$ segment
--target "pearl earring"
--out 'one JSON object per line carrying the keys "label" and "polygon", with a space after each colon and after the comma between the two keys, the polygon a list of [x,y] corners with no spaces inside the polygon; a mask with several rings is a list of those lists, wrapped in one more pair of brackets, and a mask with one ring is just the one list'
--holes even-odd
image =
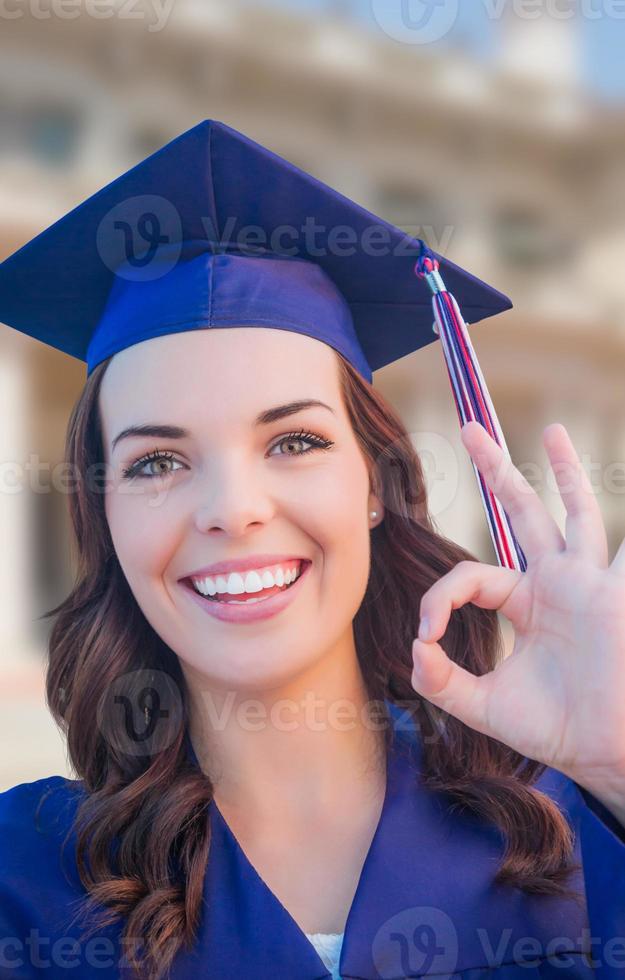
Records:
{"label": "pearl earring", "polygon": [[370,512],[370,517],[373,521],[377,516],[377,511],[374,510]]}

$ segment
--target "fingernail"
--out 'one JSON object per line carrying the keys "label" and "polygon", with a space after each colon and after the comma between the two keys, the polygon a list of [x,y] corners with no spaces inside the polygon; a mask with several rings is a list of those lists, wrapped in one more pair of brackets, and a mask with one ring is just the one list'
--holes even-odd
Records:
{"label": "fingernail", "polygon": [[426,640],[429,634],[430,626],[429,620],[427,616],[423,616],[421,619],[418,632],[418,638],[422,640]]}

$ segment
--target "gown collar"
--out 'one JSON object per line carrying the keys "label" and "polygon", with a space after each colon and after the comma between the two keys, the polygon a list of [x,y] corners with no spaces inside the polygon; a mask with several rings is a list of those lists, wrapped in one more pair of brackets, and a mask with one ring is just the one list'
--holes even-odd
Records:
{"label": "gown collar", "polygon": [[[504,853],[500,833],[469,815],[452,814],[442,795],[426,790],[421,784],[421,748],[416,729],[405,713],[386,700],[393,729],[386,770],[386,789],[380,817],[367,853],[346,922],[339,966],[341,978],[402,980],[431,973],[448,975],[476,967],[504,967],[521,941],[527,958],[528,938],[534,957],[558,936],[561,950],[573,952],[574,967],[566,976],[592,979],[592,971],[582,962],[582,930],[587,924],[585,913],[578,905],[549,896],[531,896],[509,886],[495,885],[491,879]],[[196,950],[180,959],[175,980],[188,980],[199,975],[226,977],[254,976],[255,980],[325,980],[331,975],[305,933],[253,867],[214,801],[208,806],[212,840],[204,884],[204,913]],[[535,968],[525,963],[513,977],[533,978]],[[581,876],[570,884],[583,889]],[[191,759],[198,762],[188,738]]]}

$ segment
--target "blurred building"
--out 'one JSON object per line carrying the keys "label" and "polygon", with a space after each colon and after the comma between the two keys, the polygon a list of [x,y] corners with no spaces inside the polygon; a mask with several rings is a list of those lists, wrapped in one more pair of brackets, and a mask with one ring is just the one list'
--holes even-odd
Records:
{"label": "blurred building", "polygon": [[[563,421],[590,469],[614,550],[624,532],[621,499],[625,462],[623,367],[625,360],[625,279],[620,273],[625,254],[625,132],[620,111],[591,101],[580,83],[575,22],[542,23],[504,18],[496,61],[486,66],[459,50],[401,44],[350,19],[337,3],[322,17],[241,0],[177,0],[166,23],[157,28],[154,11],[146,0],[143,17],[95,19],[82,8],[74,19],[36,16],[35,9],[4,23],[0,43],[0,254],[3,258],[81,201],[181,132],[207,117],[223,120],[429,244],[512,296],[516,308],[471,331],[513,458],[561,520],[557,494],[547,492],[547,462],[540,436],[548,421]],[[15,745],[15,755],[0,765],[0,787],[64,768],[63,746],[43,706],[42,667],[49,624],[36,619],[64,597],[72,580],[66,498],[53,484],[63,457],[67,418],[85,377],[84,364],[0,326],[0,461],[26,463],[33,456],[47,465],[38,488],[0,494],[1,669],[4,677],[4,745]],[[486,561],[494,560],[471,465],[462,446],[441,351],[436,343],[377,373],[376,381],[401,413],[427,459],[432,507],[441,530]]]}

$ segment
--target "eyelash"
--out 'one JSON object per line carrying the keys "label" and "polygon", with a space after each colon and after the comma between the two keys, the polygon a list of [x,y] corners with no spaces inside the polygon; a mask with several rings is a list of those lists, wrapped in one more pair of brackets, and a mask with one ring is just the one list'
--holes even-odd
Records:
{"label": "eyelash", "polygon": [[[159,459],[175,460],[175,456],[172,452],[156,449],[142,457],[126,468],[122,469],[122,477],[127,480],[136,477],[143,479],[154,479],[169,475],[168,473],[156,474],[143,474],[138,472],[150,462]],[[290,440],[299,440],[311,443],[313,447],[298,453],[282,453],[277,455],[294,456],[302,456],[317,449],[324,450],[330,449],[335,443],[314,433],[301,430],[284,435],[275,442],[272,449],[279,445]]]}

